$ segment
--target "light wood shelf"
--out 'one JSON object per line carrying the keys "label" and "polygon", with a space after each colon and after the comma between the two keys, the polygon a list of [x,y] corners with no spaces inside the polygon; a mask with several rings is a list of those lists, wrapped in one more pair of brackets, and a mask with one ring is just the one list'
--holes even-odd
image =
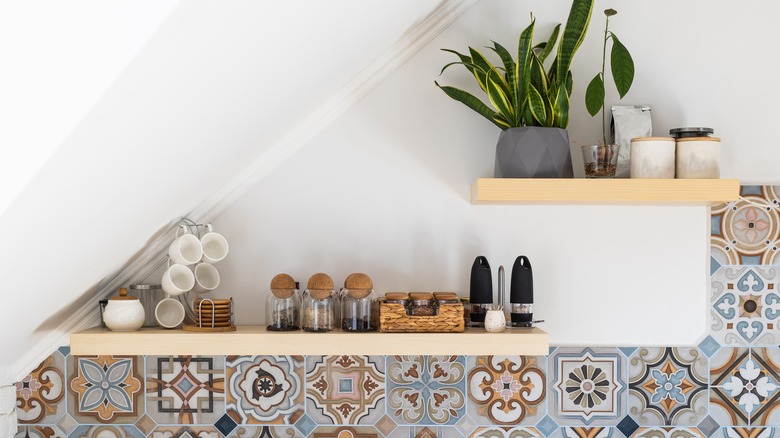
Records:
{"label": "light wood shelf", "polygon": [[471,200],[473,204],[518,204],[571,203],[679,204],[698,205],[708,205],[737,200],[739,195],[739,181],[735,179],[580,179],[480,178],[472,186]]}
{"label": "light wood shelf", "polygon": [[239,326],[235,332],[213,333],[186,332],[181,330],[143,329],[133,332],[113,332],[107,329],[93,328],[71,334],[71,354],[76,355],[308,355],[485,355],[492,354],[515,355],[547,355],[549,348],[549,335],[539,328],[511,328],[502,333],[487,333],[482,329],[470,328],[462,333],[354,333],[338,332],[320,333],[267,331],[264,326]]}

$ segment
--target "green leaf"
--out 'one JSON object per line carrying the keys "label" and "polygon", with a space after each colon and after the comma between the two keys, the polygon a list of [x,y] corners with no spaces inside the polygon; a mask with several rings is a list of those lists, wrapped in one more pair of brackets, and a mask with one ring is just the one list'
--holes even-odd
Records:
{"label": "green leaf", "polygon": [[497,113],[494,111],[480,100],[471,94],[462,90],[449,86],[441,86],[435,80],[435,84],[451,98],[462,103],[471,109],[484,117],[503,130],[506,128],[495,121],[494,117]]}
{"label": "green leaf", "polygon": [[568,124],[568,117],[570,105],[569,94],[563,85],[559,87],[555,96],[554,109],[554,126],[556,127],[565,129]]}
{"label": "green leaf", "polygon": [[604,80],[599,72],[590,82],[587,88],[585,96],[586,108],[591,116],[595,116],[601,109],[604,105],[605,93]]}
{"label": "green leaf", "polygon": [[489,73],[487,79],[487,94],[491,103],[505,119],[514,125],[519,126],[517,114],[512,104],[506,88],[504,79],[495,69]]}
{"label": "green leaf", "polygon": [[[531,79],[530,75],[531,65],[531,55],[533,52],[532,45],[535,23],[535,18],[521,33],[518,43],[518,55],[516,65],[516,76],[518,79],[518,93],[516,102],[527,102]],[[517,114],[521,115],[520,110]]]}
{"label": "green leaf", "polygon": [[541,94],[535,87],[531,86],[529,90],[529,106],[532,114],[538,123],[539,126],[544,126],[547,119],[547,114],[545,108],[545,104]]}
{"label": "green leaf", "polygon": [[469,46],[469,50],[473,64],[476,66],[480,73],[477,78],[483,91],[487,92],[487,75],[495,68],[489,60],[477,50],[470,47]]}
{"label": "green leaf", "polygon": [[558,38],[559,33],[561,25],[562,24],[558,24],[554,29],[551,35],[546,43],[542,43],[538,46],[544,45],[542,51],[539,55],[539,59],[543,64],[547,57],[552,51]]}
{"label": "green leaf", "polygon": [[496,113],[493,118],[493,122],[503,130],[509,128],[513,127],[501,114],[497,113]]}
{"label": "green leaf", "polygon": [[574,55],[584,39],[590,20],[593,8],[593,0],[573,0],[572,5],[562,37],[558,45],[557,64],[556,78],[563,78],[570,69],[571,63]]}
{"label": "green leaf", "polygon": [[611,8],[604,10],[604,14],[608,17],[613,16],[617,14],[617,11]]}
{"label": "green leaf", "polygon": [[507,75],[507,80],[513,107],[518,108],[519,97],[517,73],[516,68],[516,64],[510,53],[501,45],[493,40],[494,45],[493,49],[498,55],[502,61]]}
{"label": "green leaf", "polygon": [[566,83],[566,87],[568,96],[570,97],[573,89],[573,77],[571,71],[567,71]]}
{"label": "green leaf", "polygon": [[611,35],[612,39],[611,59],[610,60],[613,79],[621,99],[626,95],[629,90],[633,81],[635,70],[633,59],[625,46],[620,42],[613,32]]}

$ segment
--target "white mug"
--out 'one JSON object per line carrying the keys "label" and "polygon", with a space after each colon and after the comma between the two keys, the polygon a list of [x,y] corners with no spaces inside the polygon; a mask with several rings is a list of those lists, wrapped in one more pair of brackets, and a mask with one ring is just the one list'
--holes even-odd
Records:
{"label": "white mug", "polygon": [[213,232],[211,224],[207,224],[208,232],[200,240],[203,253],[203,261],[210,263],[215,263],[220,261],[225,258],[229,250],[228,242],[220,233]]}
{"label": "white mug", "polygon": [[192,291],[199,294],[211,291],[217,288],[220,283],[220,276],[217,269],[210,263],[201,262],[195,266],[194,273],[195,281],[195,285]]}
{"label": "white mug", "polygon": [[174,328],[178,326],[183,322],[185,315],[185,310],[183,304],[174,298],[165,298],[158,303],[155,308],[155,318],[160,326],[166,328]]}
{"label": "white mug", "polygon": [[183,294],[191,290],[195,284],[195,277],[192,271],[187,266],[180,264],[171,264],[164,273],[161,282],[163,290],[170,295],[175,296]]}
{"label": "white mug", "polygon": [[180,236],[177,229],[176,237],[169,247],[168,254],[171,259],[175,262],[184,265],[188,265],[196,263],[200,261],[203,255],[203,248],[200,239],[196,236],[187,232],[186,226],[182,225],[182,229],[184,230],[184,234]]}

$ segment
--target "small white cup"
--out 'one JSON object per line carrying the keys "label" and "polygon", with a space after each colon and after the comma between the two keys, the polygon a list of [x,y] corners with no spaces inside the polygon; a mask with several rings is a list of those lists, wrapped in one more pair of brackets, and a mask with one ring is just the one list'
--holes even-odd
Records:
{"label": "small white cup", "polygon": [[505,331],[506,327],[506,318],[503,310],[488,310],[485,316],[484,325],[487,332],[493,333],[497,333]]}
{"label": "small white cup", "polygon": [[220,233],[213,232],[211,224],[207,224],[208,232],[200,240],[203,254],[202,255],[203,261],[210,263],[215,263],[224,259],[228,253],[229,249],[227,240]]}
{"label": "small white cup", "polygon": [[166,328],[174,328],[178,326],[183,322],[185,315],[185,310],[183,304],[174,298],[165,298],[159,302],[155,308],[155,318],[160,326]]}
{"label": "small white cup", "polygon": [[184,265],[190,265],[199,262],[203,255],[203,248],[200,239],[195,235],[187,233],[186,226],[181,226],[185,233],[180,236],[177,229],[176,237],[169,247],[168,254],[171,259],[175,262]]}
{"label": "small white cup", "polygon": [[161,283],[164,291],[170,295],[175,296],[183,294],[191,290],[195,284],[195,277],[192,271],[187,266],[180,264],[171,264],[166,270],[163,275]]}
{"label": "small white cup", "polygon": [[220,283],[220,276],[216,267],[209,263],[201,262],[195,266],[194,273],[195,281],[195,285],[192,291],[198,294],[209,292],[217,288]]}

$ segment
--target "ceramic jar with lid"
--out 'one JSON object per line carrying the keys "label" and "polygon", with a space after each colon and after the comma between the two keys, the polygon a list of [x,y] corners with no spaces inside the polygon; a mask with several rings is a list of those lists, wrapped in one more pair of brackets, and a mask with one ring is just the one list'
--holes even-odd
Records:
{"label": "ceramic jar with lid", "polygon": [[272,279],[270,292],[267,296],[266,303],[266,317],[267,329],[273,331],[293,331],[299,329],[299,319],[301,304],[301,299],[294,280],[289,274],[278,274]]}
{"label": "ceramic jar with lid", "polygon": [[120,288],[119,295],[109,299],[103,314],[103,319],[107,327],[113,331],[135,331],[142,327],[145,321],[145,312],[143,306],[137,297],[128,295],[128,290],[125,288]]}
{"label": "ceramic jar with lid", "polygon": [[311,332],[329,332],[335,328],[335,323],[334,284],[330,276],[323,273],[316,273],[309,279],[305,293],[302,306],[301,327],[304,331]]}
{"label": "ceramic jar with lid", "polygon": [[360,332],[377,330],[378,322],[378,308],[376,305],[372,281],[368,275],[361,273],[355,273],[348,276],[344,285],[344,295],[342,298],[342,330]]}

